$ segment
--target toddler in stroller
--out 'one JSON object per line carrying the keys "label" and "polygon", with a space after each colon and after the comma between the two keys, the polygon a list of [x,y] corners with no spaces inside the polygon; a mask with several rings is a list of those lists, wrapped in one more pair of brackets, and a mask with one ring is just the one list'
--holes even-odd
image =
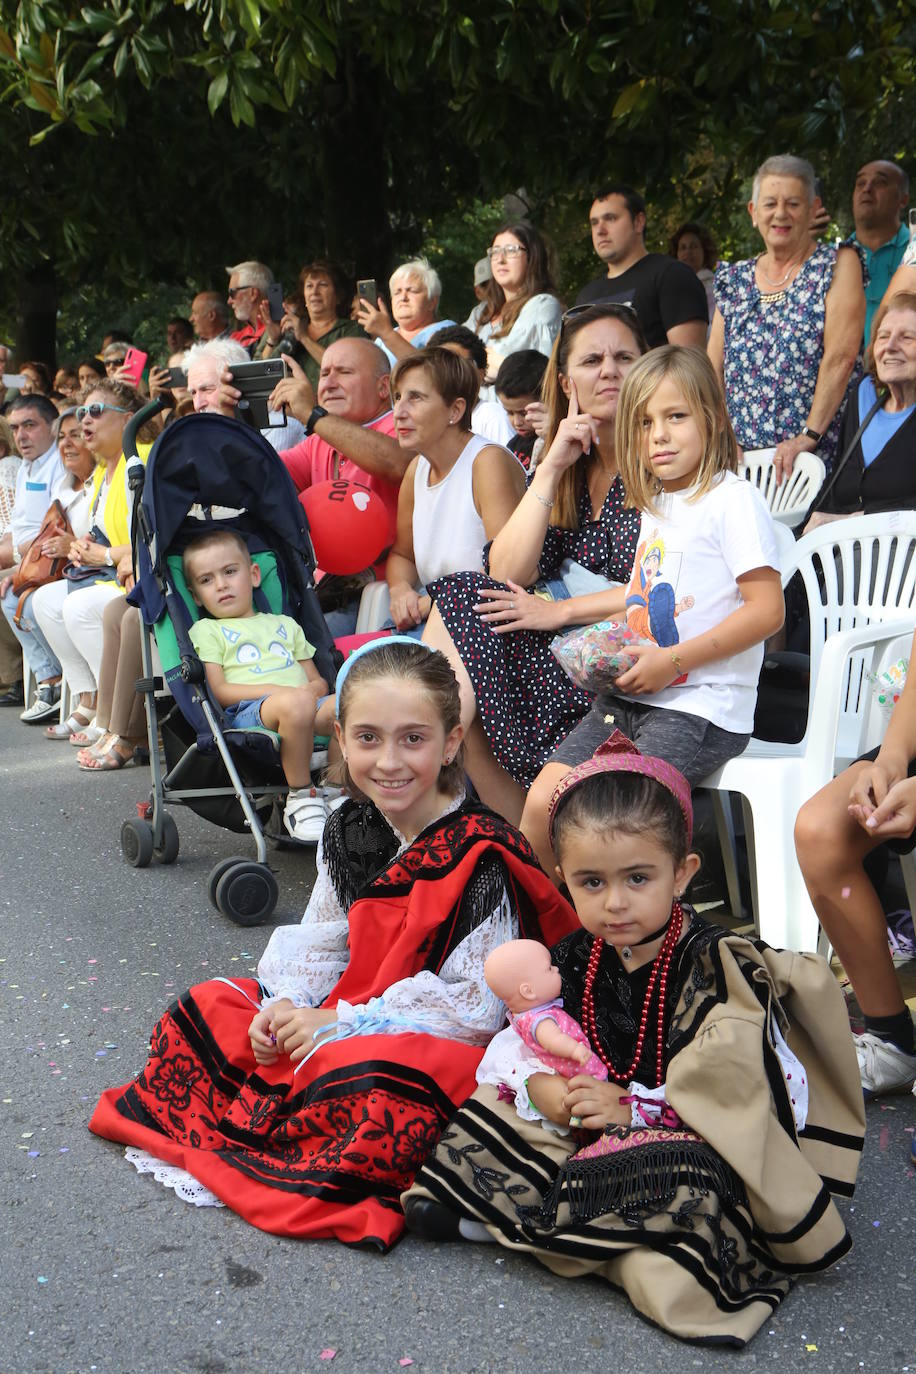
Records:
{"label": "toddler in stroller", "polygon": [[292,837],[315,842],[316,803],[310,773],[316,706],[330,688],[313,663],[314,649],[292,617],[254,610],[253,591],[260,583],[260,571],[240,533],[230,529],[215,529],[191,541],[183,552],[183,572],[193,600],[212,617],[199,619],[189,630],[191,641],[205,667],[207,685],[223,711],[225,728],[244,729],[264,727],[280,735],[280,761],[289,789],[283,816]]}
{"label": "toddler in stroller", "polygon": [[[136,687],[145,697],[150,744],[151,801],[142,813],[121,825],[121,854],[133,867],[176,861],[179,836],[168,807],[183,805],[215,824],[238,833],[249,832],[258,850],[256,863],[237,856],[218,860],[209,878],[209,896],[216,908],[240,925],[260,924],[271,916],[279,894],[276,879],[268,864],[265,830],[276,802],[292,790],[308,793],[312,727],[319,694],[332,689],[339,660],[319,607],[313,581],[314,555],[304,512],[282,461],[256,430],[221,415],[187,416],[164,429],[144,469],[137,463],[134,537],[136,584],[129,600],[140,608],[143,675]],[[293,796],[288,829],[300,841],[326,817],[327,801],[319,787],[315,796]],[[163,710],[156,696],[165,684],[175,702]],[[158,650],[162,676],[153,671],[153,651]],[[293,709],[283,695],[302,698]]]}

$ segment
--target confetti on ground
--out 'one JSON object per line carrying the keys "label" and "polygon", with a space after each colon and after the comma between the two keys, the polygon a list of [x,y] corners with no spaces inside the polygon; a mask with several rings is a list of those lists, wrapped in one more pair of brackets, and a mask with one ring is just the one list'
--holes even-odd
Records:
{"label": "confetti on ground", "polygon": [[412,1366],[414,1363],[413,1359],[409,1357],[406,1357],[399,1360],[399,1366],[403,1367]]}
{"label": "confetti on ground", "polygon": [[809,1343],[805,1345],[806,1352],[817,1352],[818,1348],[816,1344]]}
{"label": "confetti on ground", "polygon": [[45,1276],[39,1275],[37,1278],[37,1282],[40,1284],[47,1284],[48,1280]]}
{"label": "confetti on ground", "polygon": [[881,1224],[879,1220],[875,1220],[872,1224],[874,1228],[878,1228]]}
{"label": "confetti on ground", "polygon": [[337,1350],[333,1348],[326,1348],[320,1352],[319,1359],[327,1361],[333,1360],[337,1353]]}

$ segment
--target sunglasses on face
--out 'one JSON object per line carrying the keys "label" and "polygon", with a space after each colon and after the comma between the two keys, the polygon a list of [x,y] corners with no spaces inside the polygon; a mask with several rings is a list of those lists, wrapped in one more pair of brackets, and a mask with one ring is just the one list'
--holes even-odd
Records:
{"label": "sunglasses on face", "polygon": [[250,286],[239,286],[228,288],[227,294],[230,299],[235,297],[239,292],[251,289],[254,289]]}
{"label": "sunglasses on face", "polygon": [[100,418],[104,411],[112,411],[120,413],[130,413],[127,409],[122,407],[118,407],[107,403],[93,402],[88,405],[77,408],[75,415],[76,420],[81,424],[87,416],[96,419]]}

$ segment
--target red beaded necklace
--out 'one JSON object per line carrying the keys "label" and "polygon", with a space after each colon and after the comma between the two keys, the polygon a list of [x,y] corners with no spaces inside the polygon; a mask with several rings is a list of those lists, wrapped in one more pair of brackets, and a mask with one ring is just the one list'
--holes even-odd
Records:
{"label": "red beaded necklace", "polygon": [[658,999],[656,1073],[656,1088],[664,1082],[664,1018],[669,967],[683,927],[684,914],[680,902],[675,899],[672,909],[672,916],[663,943],[654,961],[642,1009],[633,1060],[625,1070],[617,1069],[599,1041],[594,1008],[593,987],[605,943],[599,935],[594,937],[584,983],[582,1005],[584,1026],[594,1050],[607,1068],[611,1080],[622,1086],[629,1085],[640,1060],[645,1039],[653,996],[657,985]]}

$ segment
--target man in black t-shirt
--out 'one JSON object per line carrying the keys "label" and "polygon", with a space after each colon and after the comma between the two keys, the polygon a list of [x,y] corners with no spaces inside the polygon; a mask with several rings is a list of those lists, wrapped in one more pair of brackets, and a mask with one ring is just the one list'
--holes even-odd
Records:
{"label": "man in black t-shirt", "polygon": [[705,349],[708,323],[707,299],[704,286],[689,267],[668,256],[647,252],[644,239],[646,223],[645,203],[640,195],[625,185],[612,184],[597,191],[589,216],[594,249],[607,267],[606,273],[585,286],[577,297],[576,305],[611,301],[631,305],[639,318],[650,347],[671,343]]}

